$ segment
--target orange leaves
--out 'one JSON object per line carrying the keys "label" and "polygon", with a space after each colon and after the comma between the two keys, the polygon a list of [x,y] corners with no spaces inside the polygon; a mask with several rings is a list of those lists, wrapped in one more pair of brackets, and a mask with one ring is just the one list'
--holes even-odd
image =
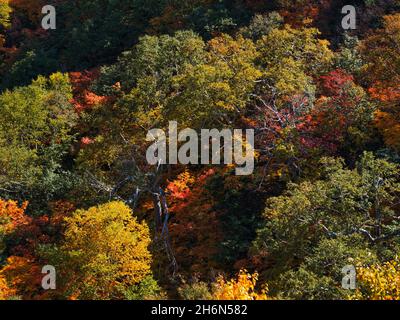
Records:
{"label": "orange leaves", "polygon": [[94,140],[88,137],[83,137],[81,140],[81,145],[82,147],[94,143]]}
{"label": "orange leaves", "polygon": [[375,114],[375,124],[382,134],[387,145],[396,149],[400,149],[400,122],[395,118],[390,113],[381,111],[377,111]]}
{"label": "orange leaves", "polygon": [[169,183],[167,187],[168,192],[175,198],[178,199],[184,199],[188,197],[190,193],[190,191],[189,186],[195,182],[195,180],[188,170],[186,170],[178,176],[177,179],[172,182]]}
{"label": "orange leaves", "polygon": [[[201,186],[207,181],[205,180],[216,172],[211,169],[204,172],[196,177],[193,175],[186,169],[184,172],[178,175],[177,179],[169,183],[167,187],[167,191],[171,197],[171,203],[178,205],[178,207],[172,206],[170,210],[174,211],[179,208],[181,209],[187,204],[196,199],[198,193],[196,192],[201,191]],[[194,190],[191,190],[191,188],[196,182],[196,186]],[[175,200],[186,200],[184,201],[177,201]]]}
{"label": "orange leaves", "polygon": [[392,15],[384,16],[384,28],[376,31],[362,42],[360,48],[365,57],[366,65],[364,75],[364,80],[369,80],[371,84],[384,83],[384,86],[390,86],[398,87],[398,79],[400,71],[399,49],[400,39],[400,13]]}
{"label": "orange leaves", "polygon": [[63,219],[74,210],[74,206],[70,203],[66,201],[60,201],[49,204],[53,212],[53,215],[45,215],[33,218],[25,214],[28,203],[24,203],[20,208],[15,201],[8,201],[0,200],[0,232],[3,231],[11,240],[7,250],[13,255],[20,256],[30,259],[34,258],[36,248],[40,244],[46,244],[54,242],[56,237],[62,232],[62,227]]}
{"label": "orange leaves", "polygon": [[385,30],[389,36],[398,36],[400,33],[400,14],[396,14],[392,15],[388,15],[384,17]]}
{"label": "orange leaves", "polygon": [[280,15],[285,18],[285,22],[290,25],[294,27],[302,27],[310,24],[317,19],[320,13],[320,8],[316,7],[311,4],[307,4],[300,7],[292,5],[288,10],[280,10]]}
{"label": "orange leaves", "polygon": [[236,279],[227,280],[222,276],[219,277],[215,285],[215,290],[213,295],[215,300],[268,300],[267,293],[268,289],[265,285],[262,289],[260,293],[256,291],[256,286],[258,278],[258,273],[250,274],[245,270],[241,270],[238,275]]}
{"label": "orange leaves", "polygon": [[72,72],[69,74],[71,82],[73,89],[73,93],[74,97],[72,102],[75,106],[75,108],[78,113],[91,108],[99,104],[105,103],[107,101],[107,97],[97,95],[89,90],[89,88],[94,79],[98,77],[99,73],[97,69],[91,71],[77,72]]}
{"label": "orange leaves", "polygon": [[[400,86],[386,86],[388,85],[378,81],[378,82],[374,84],[375,85],[368,90],[368,91],[372,98],[373,98],[380,101],[388,103],[398,100],[400,100]],[[394,82],[400,83],[400,77]]]}
{"label": "orange leaves", "polygon": [[30,218],[25,215],[25,210],[28,204],[26,201],[20,208],[17,203],[17,202],[9,200],[10,201],[5,201],[0,199],[0,224],[2,224],[4,229],[6,233],[11,232],[19,226],[28,224],[30,222]]}
{"label": "orange leaves", "polygon": [[398,109],[400,101],[400,62],[399,55],[400,33],[400,14],[384,16],[384,29],[379,30],[373,35],[365,39],[361,48],[365,54],[368,67],[365,73],[365,77],[370,81],[371,85],[369,92],[370,96],[378,101],[380,110],[375,116],[375,124],[382,134],[386,144],[390,147],[397,149],[400,147],[400,114]]}
{"label": "orange leaves", "polygon": [[21,257],[16,256],[12,256],[7,259],[7,264],[0,271],[0,281],[1,283],[1,278],[6,279],[12,289],[10,289],[9,294],[15,294],[16,292],[20,295],[25,299],[33,299],[38,293],[41,289],[41,282],[42,278],[41,269],[32,259]]}

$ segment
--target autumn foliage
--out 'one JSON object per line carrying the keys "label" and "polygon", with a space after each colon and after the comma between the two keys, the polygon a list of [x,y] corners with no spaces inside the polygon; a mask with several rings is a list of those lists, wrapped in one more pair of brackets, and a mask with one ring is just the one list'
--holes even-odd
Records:
{"label": "autumn foliage", "polygon": [[393,260],[380,265],[374,265],[367,267],[360,267],[358,270],[358,287],[357,292],[353,297],[354,299],[375,300],[400,300],[400,272],[398,260]]}
{"label": "autumn foliage", "polygon": [[266,287],[262,288],[260,292],[257,292],[256,287],[257,282],[258,278],[258,273],[250,274],[245,270],[241,270],[238,274],[236,279],[226,280],[223,276],[219,276],[216,282],[214,292],[214,298],[217,300],[268,300],[267,294],[268,290]]}
{"label": "autumn foliage", "polygon": [[[399,0],[355,1],[357,29],[345,30],[341,27],[343,1],[323,0],[170,0],[91,0],[56,0],[56,30],[41,27],[43,0],[0,0],[0,299],[138,300],[147,299],[214,299],[221,300],[312,299],[321,300],[366,299],[382,300],[399,299],[400,135],[400,6]],[[254,170],[247,176],[236,175],[239,164],[197,164],[202,155],[186,151],[187,162],[160,161],[155,165],[150,164],[147,153],[154,137],[150,132],[169,132],[171,122],[178,122],[178,131],[189,136],[178,135],[177,147],[187,146],[187,139],[201,134],[203,129],[248,131],[254,138],[253,152]],[[341,286],[342,268],[349,264],[357,267],[357,289],[352,293]],[[42,267],[48,265],[56,267],[57,285],[53,291],[42,288]],[[221,154],[228,153],[225,137],[213,142]],[[166,136],[168,160],[173,160],[172,135]]]}
{"label": "autumn foliage", "polygon": [[219,226],[218,213],[214,211],[212,206],[213,202],[212,196],[204,187],[208,178],[214,174],[214,170],[209,170],[194,176],[188,171],[181,173],[176,180],[170,182],[167,187],[169,193],[171,198],[170,204],[173,217],[170,228],[174,246],[178,259],[179,264],[183,266],[187,266],[191,272],[205,272],[217,266],[212,257],[218,254],[218,245],[221,240],[221,231]]}

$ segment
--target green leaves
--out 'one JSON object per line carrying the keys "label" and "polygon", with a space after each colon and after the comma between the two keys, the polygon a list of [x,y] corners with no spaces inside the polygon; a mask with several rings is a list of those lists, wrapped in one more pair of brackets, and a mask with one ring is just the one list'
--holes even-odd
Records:
{"label": "green leaves", "polygon": [[[395,197],[399,190],[398,176],[399,172],[398,166],[381,159],[376,159],[369,153],[365,153],[361,160],[355,169],[351,170],[344,168],[340,162],[325,158],[321,163],[321,179],[316,181],[306,181],[299,184],[290,185],[285,195],[269,199],[265,213],[266,222],[265,227],[259,230],[255,246],[259,250],[264,250],[268,251],[267,260],[275,266],[269,272],[275,275],[302,266],[303,272],[312,272],[320,277],[330,277],[337,281],[338,272],[347,258],[358,259],[365,262],[368,257],[362,254],[362,250],[369,250],[373,256],[379,253],[377,246],[380,238],[396,242],[395,238],[390,237],[394,230],[399,230],[395,219],[396,214],[393,208]],[[333,252],[339,249],[339,243],[342,249],[342,258]],[[328,262],[322,258],[330,256],[333,261]],[[296,277],[301,275],[291,271],[291,277]],[[397,254],[394,249],[392,255]],[[299,293],[294,294],[295,299]],[[333,241],[334,245],[329,244]]]}
{"label": "green leaves", "polygon": [[96,85],[97,91],[118,94],[114,85],[119,82],[122,96],[121,103],[133,111],[133,117],[142,122],[144,128],[159,122],[164,124],[171,120],[178,120],[181,124],[196,127],[201,123],[226,121],[225,116],[236,113],[243,109],[248,101],[256,79],[262,75],[254,64],[257,54],[255,46],[251,40],[240,38],[234,39],[229,36],[225,35],[212,39],[207,45],[194,33],[188,31],[178,32],[174,36],[146,37],[142,38],[139,44],[131,51],[124,53],[117,64],[102,69],[102,76]]}
{"label": "green leaves", "polygon": [[72,97],[68,76],[60,73],[52,74],[48,79],[39,76],[30,86],[17,88],[12,91],[5,91],[0,97],[0,111],[1,115],[0,122],[0,185],[9,192],[30,188],[47,172],[59,169],[59,164],[73,139],[72,129],[76,120],[76,116],[72,106],[69,101]]}

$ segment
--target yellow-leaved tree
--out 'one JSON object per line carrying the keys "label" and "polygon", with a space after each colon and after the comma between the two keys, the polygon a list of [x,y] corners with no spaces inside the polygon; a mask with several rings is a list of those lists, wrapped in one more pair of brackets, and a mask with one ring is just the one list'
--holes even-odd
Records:
{"label": "yellow-leaved tree", "polygon": [[[135,298],[140,299],[155,293],[157,285],[152,279],[150,266],[152,258],[148,248],[150,241],[149,228],[144,222],[140,223],[133,215],[129,207],[121,202],[111,202],[85,210],[77,210],[72,216],[65,219],[66,223],[65,240],[61,248],[47,248],[46,252],[49,257],[50,262],[56,265],[58,284],[60,288],[59,294],[70,299],[112,299]],[[147,287],[151,292],[144,292]]]}
{"label": "yellow-leaved tree", "polygon": [[400,300],[400,262],[398,258],[397,260],[389,261],[383,264],[368,266],[370,267],[360,267],[357,271],[357,292],[350,298],[360,300]]}
{"label": "yellow-leaved tree", "polygon": [[0,300],[8,300],[13,298],[16,294],[15,290],[10,288],[4,276],[0,275]]}
{"label": "yellow-leaved tree", "polygon": [[267,295],[268,289],[265,285],[259,293],[256,289],[256,286],[258,278],[258,273],[250,274],[245,270],[241,270],[238,275],[236,279],[226,280],[222,275],[218,278],[214,286],[213,295],[213,299],[218,300],[266,300],[268,299]]}

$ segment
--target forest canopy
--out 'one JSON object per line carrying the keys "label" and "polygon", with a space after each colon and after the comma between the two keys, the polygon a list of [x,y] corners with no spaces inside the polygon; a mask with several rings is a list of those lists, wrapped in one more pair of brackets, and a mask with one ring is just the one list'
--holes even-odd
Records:
{"label": "forest canopy", "polygon": [[[42,13],[45,0],[0,0],[0,300],[84,299],[103,300],[184,299],[249,300],[288,299],[399,300],[400,206],[400,0],[337,1],[329,0],[264,1],[250,0],[56,0],[51,4],[55,10],[55,28],[44,28],[43,18],[51,19],[51,13]],[[233,159],[243,158],[245,151],[252,150],[254,171],[246,175],[237,175],[238,163],[207,163],[191,153],[190,141],[206,130],[225,146],[213,151],[228,158],[230,144],[239,148]],[[187,159],[182,164],[168,151],[169,162],[149,163],[146,153],[156,137],[165,133],[163,142],[182,147],[175,155]],[[43,266],[52,266],[56,272],[56,287],[47,290],[43,285]],[[357,286],[349,289],[343,285],[343,268],[354,267]],[[343,6],[355,6],[355,28],[345,28]],[[237,136],[237,131],[252,133],[253,142]]]}

